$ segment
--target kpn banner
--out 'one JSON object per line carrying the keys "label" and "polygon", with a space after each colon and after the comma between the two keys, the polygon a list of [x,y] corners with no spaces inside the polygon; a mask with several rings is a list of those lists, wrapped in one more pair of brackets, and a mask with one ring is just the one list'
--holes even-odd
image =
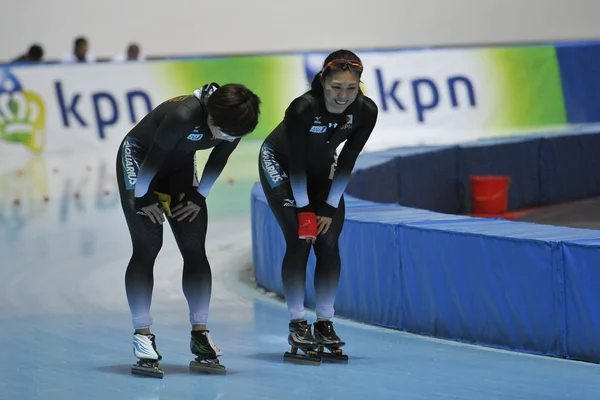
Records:
{"label": "kpn banner", "polygon": [[[546,125],[564,124],[566,120],[559,70],[554,48],[550,47],[529,47],[364,52],[358,53],[365,67],[362,79],[364,91],[379,105],[378,133],[391,137],[405,135],[409,132],[416,135],[418,130],[441,129],[451,135],[453,130],[458,134],[461,129],[500,130]],[[326,54],[312,54],[305,57],[306,76],[312,76],[318,71]]]}
{"label": "kpn banner", "polygon": [[[213,81],[220,83],[235,82],[246,84],[262,98],[262,118],[253,138],[263,138],[280,122],[289,103],[308,89],[310,81],[319,70],[327,53],[310,53],[299,55],[231,57],[123,64],[59,65],[23,67],[4,67],[0,69],[0,156],[10,154],[76,151],[116,152],[118,144],[129,129],[157,105],[171,97],[193,92],[195,88]],[[358,52],[366,68],[362,76],[363,89],[379,106],[379,119],[372,140],[389,143],[418,144],[429,131],[442,132],[429,143],[468,140],[461,132],[474,130],[483,137],[489,131],[564,124],[566,120],[559,70],[554,47],[532,47]]]}
{"label": "kpn banner", "polygon": [[172,97],[184,94],[192,94],[195,88],[214,81],[220,84],[235,82],[244,84],[251,88],[262,100],[262,111],[259,125],[252,137],[261,138],[267,135],[280,121],[288,104],[299,93],[306,89],[303,72],[303,65],[300,57],[274,57],[239,57],[123,64],[59,65],[27,67],[5,67],[0,70],[0,154],[19,152],[41,153],[71,151],[111,151],[115,153],[122,138],[139,120],[160,103]]}

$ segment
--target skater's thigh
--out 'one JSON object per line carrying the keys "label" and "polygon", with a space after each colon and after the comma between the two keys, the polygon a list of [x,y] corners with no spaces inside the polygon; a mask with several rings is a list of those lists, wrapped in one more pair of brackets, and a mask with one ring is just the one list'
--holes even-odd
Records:
{"label": "skater's thigh", "polygon": [[134,249],[134,251],[142,251],[150,253],[158,253],[162,245],[163,237],[163,228],[161,224],[157,223],[153,223],[149,217],[143,214],[143,212],[136,210],[133,199],[122,199],[121,203],[124,214]]}
{"label": "skater's thigh", "polygon": [[[168,218],[168,221],[179,248],[185,254],[198,250],[201,254],[204,250],[208,225],[208,211],[206,201],[193,200],[200,209],[198,213],[192,221],[190,216],[180,221],[174,218]],[[171,173],[160,181],[164,183],[165,189],[171,196],[171,210],[181,203],[183,206],[187,205],[187,201],[185,193],[197,190],[198,183],[195,172],[195,164],[191,158],[183,167]]]}
{"label": "skater's thigh", "polygon": [[190,217],[180,221],[171,217],[167,219],[179,248],[181,252],[185,255],[192,253],[204,253],[208,224],[208,209],[205,201],[199,204],[200,210],[194,219],[190,221]]}
{"label": "skater's thigh", "polygon": [[295,205],[295,201],[289,179],[276,186],[272,186],[268,179],[261,174],[260,178],[261,184],[269,206],[275,217],[285,237],[286,241],[294,240],[298,240],[298,226],[297,213]]}
{"label": "skater's thigh", "polygon": [[343,228],[345,219],[345,201],[342,195],[338,207],[332,216],[332,221],[326,233],[321,233],[317,238],[314,244],[315,255],[324,255],[328,253],[339,253],[339,238]]}
{"label": "skater's thigh", "polygon": [[[130,234],[134,250],[142,250],[150,252],[158,252],[162,244],[162,225],[157,223],[153,223],[149,217],[135,207],[134,203],[135,191],[135,186],[140,165],[142,164],[145,154],[144,150],[135,139],[125,137],[122,142],[121,146],[117,154],[116,165],[117,181],[122,209]],[[153,180],[148,191],[156,190],[157,181]]]}

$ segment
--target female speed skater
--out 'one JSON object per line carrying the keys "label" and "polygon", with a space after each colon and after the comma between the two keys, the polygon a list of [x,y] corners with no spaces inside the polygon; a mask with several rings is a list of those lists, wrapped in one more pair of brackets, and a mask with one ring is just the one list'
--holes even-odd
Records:
{"label": "female speed skater", "polygon": [[[269,205],[284,235],[286,247],[281,274],[290,322],[288,340],[293,352],[286,352],[285,359],[294,360],[306,357],[295,353],[300,349],[317,360],[324,356],[328,359],[348,360],[339,348],[345,344],[335,332],[332,322],[341,266],[338,242],[345,218],[344,193],[357,157],[361,152],[376,124],[378,113],[377,105],[359,89],[363,65],[357,54],[347,50],[337,50],[325,58],[321,71],[313,78],[310,90],[293,100],[287,109],[283,120],[263,142],[259,157],[259,172],[261,184]],[[304,306],[306,268],[311,246],[315,246],[316,266],[314,279],[317,319],[314,325],[314,335],[306,320]],[[338,157],[337,149],[343,142],[344,146]],[[323,348],[329,349],[331,353],[324,353]]]}
{"label": "female speed skater", "polygon": [[[206,327],[212,286],[211,268],[205,251],[208,217],[206,198],[242,137],[252,132],[258,124],[261,99],[245,86],[238,84],[219,85],[212,83],[195,90],[193,95],[185,95],[166,100],[147,115],[123,138],[117,157],[117,177],[122,207],[132,240],[133,252],[125,273],[125,287],[134,329],[133,342],[134,354],[139,360],[131,372],[154,376],[163,376],[157,362],[163,358],[157,350],[155,336],[150,330],[153,321],[150,312],[154,279],[153,272],[155,261],[163,242],[163,224],[166,216],[184,261],[182,279],[182,289],[188,304],[191,329],[190,350],[197,358],[189,365],[199,367],[195,362],[209,361],[211,365],[222,369],[217,359],[222,353],[213,342]],[[197,175],[195,157],[196,151],[212,149],[199,180]]]}

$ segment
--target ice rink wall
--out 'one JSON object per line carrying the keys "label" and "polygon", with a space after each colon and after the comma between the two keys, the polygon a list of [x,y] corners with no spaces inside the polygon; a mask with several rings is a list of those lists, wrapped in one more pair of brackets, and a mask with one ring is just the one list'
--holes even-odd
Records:
{"label": "ice rink wall", "polygon": [[[600,362],[600,323],[597,316],[600,311],[600,231],[541,225],[497,219],[472,218],[461,214],[471,212],[469,180],[470,175],[499,174],[511,176],[509,208],[513,210],[600,195],[600,131],[592,127],[578,127],[565,134],[539,132],[523,136],[488,138],[458,144],[400,147],[361,155],[347,189],[346,222],[340,241],[342,271],[336,308],[337,314],[355,320],[425,335],[544,355]],[[551,108],[555,118],[563,115],[566,123],[596,123],[600,116],[599,46],[578,43],[544,48],[555,56],[557,79],[554,97],[535,111],[540,119]],[[283,295],[280,272],[285,249],[283,237],[258,183],[252,192],[252,235],[256,276],[259,285]],[[530,74],[523,70],[527,63],[510,66],[510,73],[533,87],[547,89],[547,76]],[[307,276],[306,305],[314,306],[313,282],[315,259],[311,251]],[[532,113],[531,98],[520,103]],[[533,119],[515,108],[513,115]],[[396,135],[404,134],[400,125]]]}

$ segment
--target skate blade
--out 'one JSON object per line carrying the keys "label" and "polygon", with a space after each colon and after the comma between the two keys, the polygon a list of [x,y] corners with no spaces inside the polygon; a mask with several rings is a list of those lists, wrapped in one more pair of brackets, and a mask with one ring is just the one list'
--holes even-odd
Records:
{"label": "skate blade", "polygon": [[321,365],[321,359],[316,355],[300,354],[296,354],[289,352],[285,352],[283,357],[284,361],[289,362],[300,364],[309,365]]}
{"label": "skate blade", "polygon": [[131,369],[131,373],[135,375],[139,375],[143,376],[152,377],[160,379],[163,379],[164,371],[159,368],[150,367],[146,367],[135,364],[136,365],[133,365]]}
{"label": "skate blade", "polygon": [[324,361],[338,363],[347,363],[349,358],[347,354],[343,354],[342,350],[338,347],[334,348],[328,348],[326,352],[324,347],[320,347],[317,353],[320,358]]}
{"label": "skate blade", "polygon": [[322,352],[324,353],[318,353],[319,357],[321,357],[322,361],[326,362],[339,363],[347,363],[349,359],[348,355],[342,354],[334,354],[326,352]]}
{"label": "skate blade", "polygon": [[192,360],[189,365],[190,371],[195,372],[202,372],[212,374],[217,374],[222,375],[226,374],[226,370],[227,370],[225,366],[218,363],[202,363]]}

